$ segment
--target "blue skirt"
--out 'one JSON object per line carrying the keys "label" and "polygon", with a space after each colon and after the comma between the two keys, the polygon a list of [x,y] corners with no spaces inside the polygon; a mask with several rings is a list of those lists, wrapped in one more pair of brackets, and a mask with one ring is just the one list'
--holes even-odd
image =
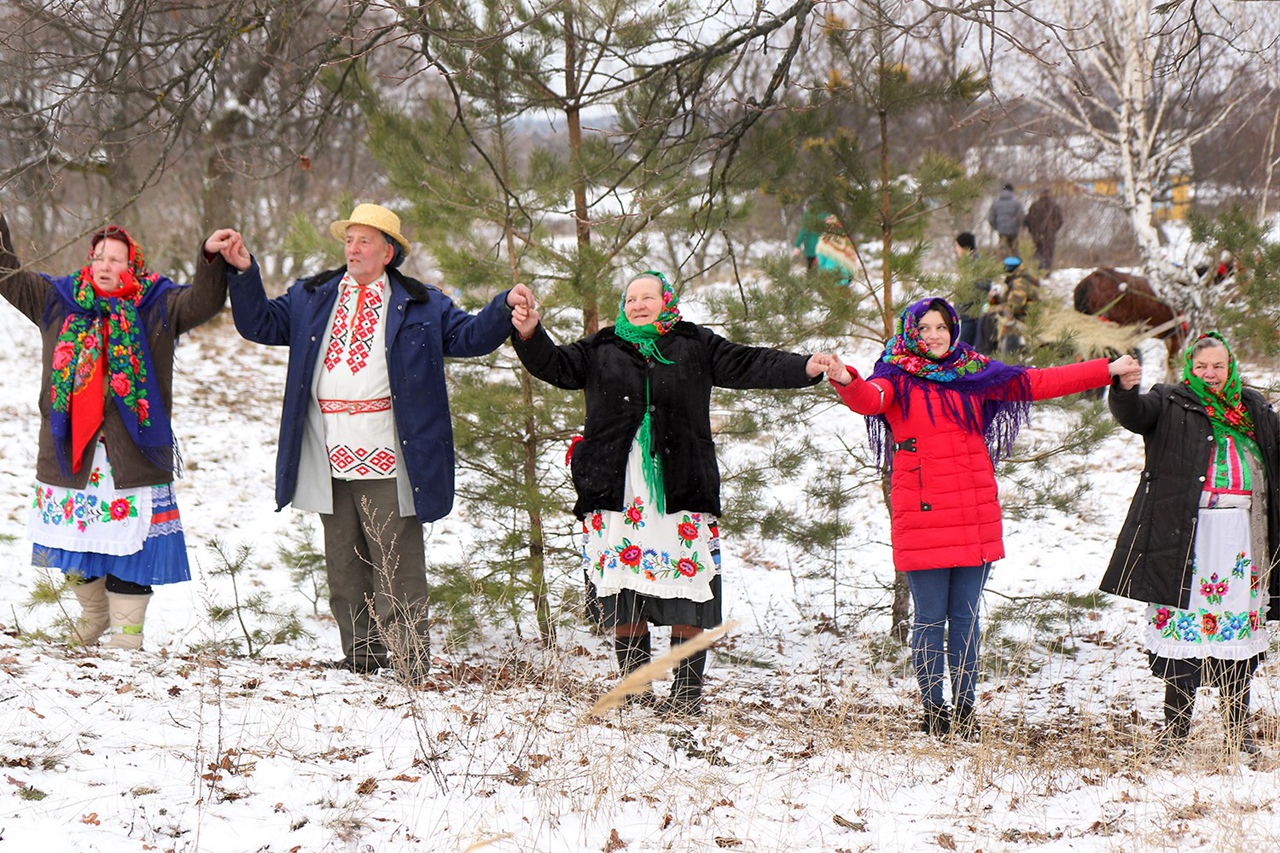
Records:
{"label": "blue skirt", "polygon": [[32,565],[60,569],[64,574],[73,572],[87,579],[110,575],[138,585],[162,585],[190,580],[190,571],[184,534],[172,483],[152,487],[152,513],[151,522],[141,550],[122,556],[50,547],[37,544],[33,546]]}

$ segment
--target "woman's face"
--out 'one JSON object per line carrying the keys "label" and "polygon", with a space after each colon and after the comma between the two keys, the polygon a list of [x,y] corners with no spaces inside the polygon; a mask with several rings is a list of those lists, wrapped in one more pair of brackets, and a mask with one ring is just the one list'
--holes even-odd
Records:
{"label": "woman's face", "polygon": [[946,355],[951,346],[951,333],[941,312],[934,310],[930,310],[923,315],[917,324],[921,339],[929,354],[934,358],[940,358]]}
{"label": "woman's face", "polygon": [[633,280],[627,287],[624,303],[624,316],[634,325],[639,326],[653,323],[661,313],[663,307],[661,282],[654,277],[645,276]]}
{"label": "woman's face", "polygon": [[121,277],[129,268],[129,247],[125,242],[114,238],[104,238],[94,248],[91,255],[90,262],[94,283],[104,291],[113,292],[121,287]]}
{"label": "woman's face", "polygon": [[1216,345],[1202,349],[1194,354],[1192,360],[1192,374],[1200,379],[1216,393],[1221,393],[1228,378],[1229,356],[1225,347]]}

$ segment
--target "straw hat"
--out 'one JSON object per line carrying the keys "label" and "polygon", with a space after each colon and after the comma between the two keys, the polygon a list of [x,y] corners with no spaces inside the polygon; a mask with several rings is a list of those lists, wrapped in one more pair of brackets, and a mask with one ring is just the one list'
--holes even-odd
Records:
{"label": "straw hat", "polygon": [[410,253],[410,244],[400,232],[400,218],[388,209],[379,205],[370,203],[363,203],[356,206],[349,219],[334,221],[330,227],[330,234],[341,241],[345,241],[348,227],[355,224],[368,226],[377,229],[395,241],[403,250],[406,256]]}

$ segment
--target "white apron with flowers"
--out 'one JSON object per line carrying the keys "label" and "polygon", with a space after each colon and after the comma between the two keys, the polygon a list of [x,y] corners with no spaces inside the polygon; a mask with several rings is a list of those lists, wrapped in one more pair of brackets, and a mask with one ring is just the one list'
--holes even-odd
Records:
{"label": "white apron with flowers", "polygon": [[654,508],[644,483],[642,450],[638,442],[633,442],[628,459],[624,490],[624,511],[596,511],[587,515],[583,522],[582,551],[588,574],[600,597],[612,596],[624,589],[663,599],[683,599],[704,603],[712,598],[710,581],[718,572],[719,533],[717,519],[708,514],[677,511],[672,514],[660,514]]}
{"label": "white apron with flowers", "polygon": [[1255,545],[1251,522],[1252,496],[1204,491],[1195,534],[1190,601],[1186,609],[1154,604],[1148,606],[1145,634],[1147,650],[1162,658],[1246,660],[1267,651],[1268,635],[1265,626],[1267,615],[1267,572],[1254,561]]}
{"label": "white apron with flowers", "polygon": [[104,441],[100,439],[96,444],[89,478],[83,490],[37,482],[28,523],[28,536],[36,545],[80,552],[92,552],[116,556],[131,555],[141,550],[151,528],[153,486],[118,490],[114,483]]}

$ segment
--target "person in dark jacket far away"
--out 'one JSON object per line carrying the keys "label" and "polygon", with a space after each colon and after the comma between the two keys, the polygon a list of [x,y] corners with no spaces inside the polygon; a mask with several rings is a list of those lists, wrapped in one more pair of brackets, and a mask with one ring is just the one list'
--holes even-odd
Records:
{"label": "person in dark jacket far away", "polygon": [[1045,272],[1053,268],[1057,232],[1063,227],[1064,220],[1061,208],[1053,198],[1050,190],[1045,188],[1027,210],[1025,224],[1035,246],[1034,259]]}
{"label": "person in dark jacket far away", "polygon": [[513,309],[532,307],[532,292],[522,284],[497,296],[475,316],[460,309],[438,289],[402,274],[397,268],[411,249],[396,215],[383,206],[358,204],[349,219],[332,222],[329,233],[344,243],[346,266],[297,281],[280,298],[267,299],[259,267],[236,232],[226,229],[214,233],[226,240],[227,277],[236,329],[249,341],[290,348],[276,471],[276,504],[321,513],[331,610],[338,624],[344,657],[331,665],[363,673],[393,666],[406,678],[419,681],[429,670],[428,603],[423,524],[440,519],[451,511],[454,494],[454,451],[444,372],[444,358],[485,356],[511,335]]}
{"label": "person in dark jacket far away", "polygon": [[[1009,365],[988,358],[958,340],[958,320],[953,307],[941,298],[924,298],[905,309],[869,379],[864,379],[836,358],[826,374],[848,407],[867,418],[871,448],[891,476],[891,538],[895,570],[907,573],[914,613],[911,640],[913,665],[922,696],[924,732],[973,740],[979,733],[974,706],[980,636],[979,599],[993,562],[1004,557],[1001,514],[992,460],[1007,456],[1034,400],[1061,396],[1107,385],[1114,376],[1140,376],[1140,365],[1128,355],[1109,363],[1105,358],[1041,370]],[[945,704],[944,677],[949,667],[954,716]]]}
{"label": "person in dark jacket far away", "polygon": [[1007,254],[1016,254],[1016,241],[1024,223],[1025,213],[1022,205],[1015,194],[1013,185],[1006,182],[990,207],[988,213],[988,224],[997,232],[1001,251]]}
{"label": "person in dark jacket far away", "polygon": [[[800,388],[816,384],[832,357],[822,354],[807,356],[731,343],[709,329],[681,320],[676,292],[662,273],[647,270],[627,283],[615,325],[574,343],[557,346],[540,324],[538,312],[517,312],[514,348],[530,374],[559,388],[585,391],[585,433],[572,449],[571,467],[577,498],[574,513],[582,522],[582,554],[599,599],[601,624],[615,629],[615,653],[624,676],[651,660],[650,624],[671,626],[671,643],[676,646],[721,623],[721,580],[718,518],[721,512],[718,471],[710,417],[711,388]],[[660,701],[650,689],[634,701],[678,717],[700,714],[706,650],[683,659],[675,669],[670,697]]]}
{"label": "person in dark jacket far away", "polygon": [[1111,393],[1108,405],[1119,424],[1144,438],[1146,465],[1100,589],[1147,603],[1142,634],[1153,674],[1165,682],[1163,748],[1177,752],[1189,738],[1196,689],[1203,683],[1218,685],[1228,752],[1258,752],[1259,746],[1248,726],[1251,677],[1268,649],[1269,605],[1280,591],[1278,573],[1272,570],[1280,554],[1280,509],[1275,490],[1280,480],[1280,419],[1259,392],[1243,387],[1236,361],[1225,339],[1211,331],[1187,347],[1180,384],[1159,384],[1139,395],[1136,382],[1125,377]]}

